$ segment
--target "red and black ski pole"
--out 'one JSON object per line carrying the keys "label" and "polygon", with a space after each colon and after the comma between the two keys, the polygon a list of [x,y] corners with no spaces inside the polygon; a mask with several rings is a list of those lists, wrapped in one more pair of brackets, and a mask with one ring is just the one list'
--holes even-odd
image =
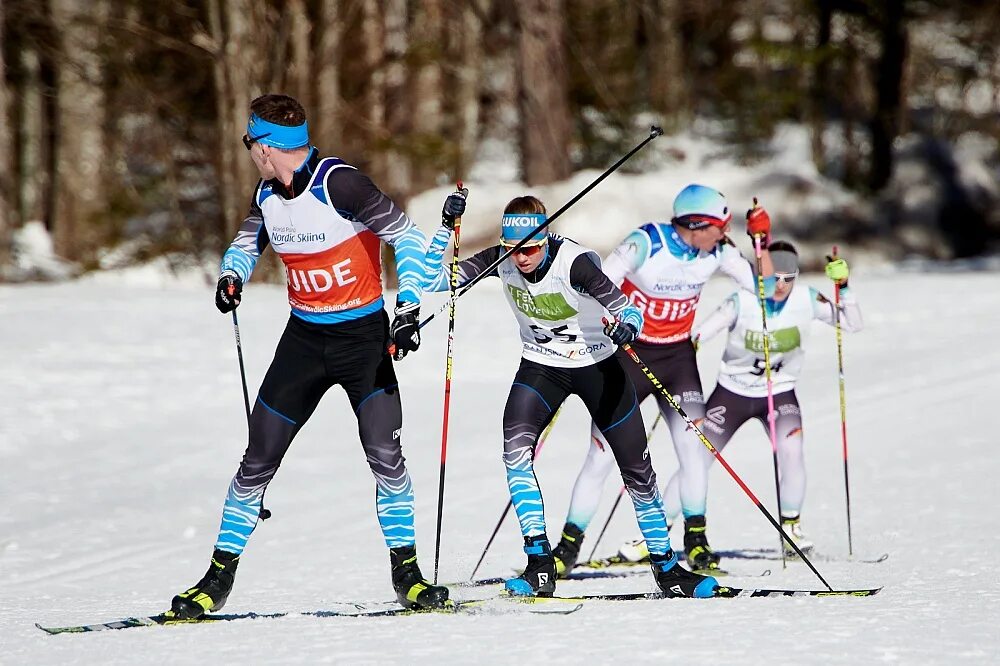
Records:
{"label": "red and black ski pole", "polygon": [[832,592],[833,589],[795,542],[786,534],[774,517],[766,508],[700,429],[689,417],[678,402],[651,371],[629,344],[620,346],[639,367],[642,372],[653,385],[665,398],[671,406],[684,420],[689,428],[698,436],[700,440],[719,462],[772,525],[779,534],[784,542],[788,544],[826,587]]}
{"label": "red and black ski pole", "polygon": [[[437,515],[435,545],[433,582],[437,585],[439,569],[446,467],[447,447],[449,428],[449,420],[453,359],[456,293],[459,278],[458,265],[461,221],[461,216],[456,216],[454,222],[454,240],[449,289],[449,318],[444,389],[443,414],[438,496],[437,501]],[[458,191],[463,191],[462,181],[458,181],[457,185]]]}

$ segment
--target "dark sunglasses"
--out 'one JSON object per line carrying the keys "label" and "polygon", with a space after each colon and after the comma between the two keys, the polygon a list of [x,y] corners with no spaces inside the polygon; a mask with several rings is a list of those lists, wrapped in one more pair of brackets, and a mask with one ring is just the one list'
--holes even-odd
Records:
{"label": "dark sunglasses", "polygon": [[254,137],[250,137],[249,135],[245,134],[241,137],[244,145],[249,152],[253,144],[257,142],[261,139],[267,137],[271,135],[271,133],[266,133]]}
{"label": "dark sunglasses", "polygon": [[794,281],[797,277],[797,273],[786,274],[782,273],[775,273],[775,278],[785,283],[790,283]]}

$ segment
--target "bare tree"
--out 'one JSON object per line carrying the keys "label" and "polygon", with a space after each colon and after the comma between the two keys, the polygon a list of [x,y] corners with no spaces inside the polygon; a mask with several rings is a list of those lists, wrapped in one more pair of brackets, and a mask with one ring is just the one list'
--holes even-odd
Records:
{"label": "bare tree", "polygon": [[518,50],[521,161],[524,181],[532,185],[546,184],[569,177],[571,170],[569,147],[571,136],[571,119],[568,100],[568,82],[563,21],[563,0],[517,0],[516,4],[519,29]]}
{"label": "bare tree", "polygon": [[893,142],[899,133],[903,110],[903,74],[908,48],[908,33],[904,15],[905,0],[887,0],[883,3],[877,3],[881,8],[875,18],[880,35],[881,51],[876,67],[876,108],[870,122],[872,150],[869,185],[876,192],[886,185],[891,177],[893,161]]}
{"label": "bare tree", "polygon": [[451,114],[454,124],[453,137],[457,137],[458,149],[454,157],[453,176],[463,177],[475,156],[474,149],[478,140],[481,113],[479,100],[480,82],[482,77],[483,57],[482,45],[483,33],[482,21],[471,3],[462,3],[461,11],[449,14],[446,20],[447,33],[459,35],[458,44],[451,44],[452,60],[458,64],[453,71],[454,81],[452,102],[454,106]]}
{"label": "bare tree", "polygon": [[215,85],[219,147],[217,152],[219,189],[223,209],[222,236],[228,237],[245,213],[248,202],[247,193],[257,178],[253,165],[243,153],[240,137],[245,131],[249,102],[263,91],[261,82],[264,75],[260,64],[266,61],[269,45],[263,36],[268,31],[255,31],[253,27],[261,24],[263,7],[251,0],[208,0],[209,31],[208,46],[214,57],[213,70]]}
{"label": "bare tree", "polygon": [[382,126],[372,128],[379,133],[379,152],[384,153],[380,160],[383,170],[378,176],[382,181],[380,185],[398,205],[403,206],[412,193],[412,170],[409,157],[401,150],[412,126],[413,102],[409,95],[407,58],[410,44],[409,15],[406,0],[390,0],[383,4],[384,49],[382,59],[382,107],[383,111]]}
{"label": "bare tree", "polygon": [[340,42],[340,33],[343,20],[341,4],[341,0],[321,0],[319,4],[318,22],[316,27],[318,32],[317,47],[314,53],[313,66],[316,72],[315,109],[309,129],[315,138],[313,142],[328,151],[338,152],[341,150],[340,117],[341,100],[338,46]]}
{"label": "bare tree", "polygon": [[[10,158],[10,151],[4,149],[0,155],[0,281],[3,281],[10,258],[10,250],[14,220],[11,212],[14,208],[8,204],[15,198],[10,190],[11,177]],[[5,15],[3,4],[0,1],[0,145],[5,147],[11,145],[10,129],[10,118],[7,85],[7,71],[3,54]]]}
{"label": "bare tree", "polygon": [[91,2],[80,0],[53,0],[51,5],[53,25],[61,36],[61,59],[58,69],[58,140],[56,182],[56,206],[52,229],[56,254],[69,259],[84,258],[107,241],[105,172],[107,164],[105,126],[107,109],[105,104],[103,62],[101,55],[102,21],[107,16],[107,4],[102,0]]}
{"label": "bare tree", "polygon": [[290,42],[291,64],[287,89],[308,110],[312,109],[313,96],[312,91],[312,51],[310,47],[311,41],[312,24],[307,11],[305,0],[287,0],[284,11],[289,17],[291,37]]}
{"label": "bare tree", "polygon": [[664,121],[671,119],[677,122],[691,115],[685,71],[685,62],[681,24],[682,0],[641,0],[642,17],[647,29],[649,44],[647,49],[649,86],[649,101],[653,109],[664,116]]}
{"label": "bare tree", "polygon": [[443,83],[442,62],[445,50],[444,20],[441,0],[424,0],[413,15],[409,55],[409,61],[414,64],[409,93],[409,99],[412,110],[407,115],[412,118],[410,137],[411,189],[416,190],[424,189],[434,184],[436,167],[441,161],[441,151],[445,147],[440,137],[443,124]]}

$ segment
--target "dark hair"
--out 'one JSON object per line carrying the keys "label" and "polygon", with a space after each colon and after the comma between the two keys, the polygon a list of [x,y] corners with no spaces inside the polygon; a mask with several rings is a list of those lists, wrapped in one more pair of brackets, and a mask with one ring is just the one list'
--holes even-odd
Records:
{"label": "dark hair", "polygon": [[781,251],[790,252],[798,258],[798,253],[794,246],[789,241],[779,240],[778,241],[774,241],[768,244],[767,249],[772,252]]}
{"label": "dark hair", "polygon": [[290,96],[279,94],[265,94],[254,99],[250,104],[251,112],[264,120],[280,125],[296,127],[303,124],[306,120],[305,110],[299,102]]}
{"label": "dark hair", "polygon": [[524,195],[513,199],[507,204],[504,210],[504,214],[545,214],[546,210],[544,204],[536,197],[529,195]]}

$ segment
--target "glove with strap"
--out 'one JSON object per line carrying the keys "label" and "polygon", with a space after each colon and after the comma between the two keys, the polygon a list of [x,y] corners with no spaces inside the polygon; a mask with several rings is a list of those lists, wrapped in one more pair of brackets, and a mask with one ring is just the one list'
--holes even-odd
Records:
{"label": "glove with strap", "polygon": [[761,236],[761,248],[765,250],[768,246],[771,238],[771,221],[769,215],[765,209],[759,205],[755,196],[753,200],[754,204],[752,208],[748,210],[746,214],[747,224],[747,233],[752,238],[757,236]]}
{"label": "glove with strap", "polygon": [[415,351],[419,348],[420,342],[419,323],[419,303],[398,302],[395,311],[395,317],[390,327],[390,335],[392,342],[390,352],[396,361],[402,360],[408,352]]}
{"label": "glove with strap", "polygon": [[825,272],[828,278],[835,282],[842,288],[846,288],[848,284],[849,270],[848,263],[843,258],[827,255],[827,263],[825,267]]}
{"label": "glove with strap", "polygon": [[605,325],[604,332],[612,341],[615,345],[620,346],[631,343],[636,339],[638,332],[632,324],[615,320],[605,320]]}
{"label": "glove with strap", "polygon": [[457,191],[451,194],[447,197],[442,210],[442,224],[450,230],[454,230],[455,226],[455,220],[464,214],[466,207],[466,202],[469,192],[468,188],[460,187]]}
{"label": "glove with strap", "polygon": [[215,303],[220,312],[225,313],[235,310],[240,303],[243,284],[242,280],[234,274],[230,273],[225,273],[219,279],[215,295]]}

